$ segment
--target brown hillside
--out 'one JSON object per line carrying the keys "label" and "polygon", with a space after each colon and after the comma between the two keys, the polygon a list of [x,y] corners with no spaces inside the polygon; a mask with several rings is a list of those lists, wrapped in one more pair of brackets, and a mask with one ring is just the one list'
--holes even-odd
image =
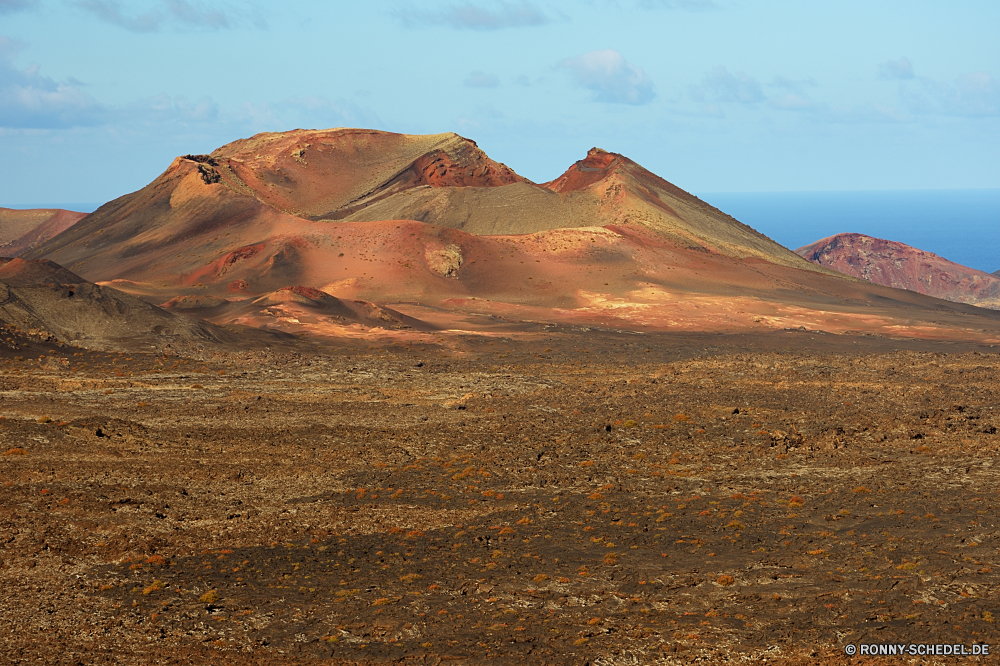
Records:
{"label": "brown hillside", "polygon": [[504,165],[492,161],[473,142],[452,133],[420,136],[354,129],[336,129],[262,134],[221,147],[206,157],[194,157],[202,161],[201,171],[208,180],[216,178],[238,191],[248,191],[261,200],[286,213],[313,219],[340,217],[396,193],[420,187],[493,187],[526,181]]}

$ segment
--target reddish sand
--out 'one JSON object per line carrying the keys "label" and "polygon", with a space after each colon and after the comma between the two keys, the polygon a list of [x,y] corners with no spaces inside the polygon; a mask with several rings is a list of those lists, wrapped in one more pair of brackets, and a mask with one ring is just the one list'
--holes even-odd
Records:
{"label": "reddish sand", "polygon": [[436,317],[483,331],[494,318],[628,329],[729,331],[794,328],[930,337],[969,336],[993,340],[995,325],[973,309],[855,280],[809,262],[620,155],[595,149],[552,182],[537,186],[490,159],[471,142],[456,135],[409,136],[362,130],[325,130],[261,135],[224,146],[209,156],[183,156],[149,186],[110,203],[31,254],[52,259],[81,275],[163,304],[185,307],[183,298],[212,296],[240,306],[201,307],[198,313],[215,321],[265,322],[290,330],[340,335],[345,321],[394,331],[401,318],[342,313],[343,322],[318,312],[322,298],[253,304],[256,299],[293,285],[319,290],[346,303],[356,301],[393,306],[400,313],[452,312],[456,316]]}
{"label": "reddish sand", "polygon": [[898,242],[880,239],[856,233],[844,233],[820,240],[796,250],[798,254],[815,263],[880,285],[909,290],[955,302],[966,303],[1000,310],[1000,277],[957,264],[934,254]]}

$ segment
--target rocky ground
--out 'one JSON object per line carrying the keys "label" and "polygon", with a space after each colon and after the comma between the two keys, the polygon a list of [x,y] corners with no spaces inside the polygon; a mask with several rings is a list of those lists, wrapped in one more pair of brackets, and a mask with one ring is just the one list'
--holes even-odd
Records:
{"label": "rocky ground", "polygon": [[425,345],[264,350],[193,350],[185,355],[95,352],[8,336],[0,361],[0,651],[5,663],[464,664],[884,663],[844,656],[844,645],[869,642],[989,643],[1000,654],[997,460],[1000,422],[996,350],[788,333],[754,340],[589,333],[469,340],[454,348]]}

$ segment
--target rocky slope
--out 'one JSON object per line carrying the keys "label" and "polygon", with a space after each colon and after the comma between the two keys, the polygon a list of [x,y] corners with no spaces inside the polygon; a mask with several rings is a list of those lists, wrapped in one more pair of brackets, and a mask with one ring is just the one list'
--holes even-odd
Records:
{"label": "rocky slope", "polygon": [[92,284],[51,261],[43,260],[32,261],[15,258],[0,265],[0,323],[45,339],[51,338],[84,346],[108,347],[123,342],[132,343],[142,339],[157,339],[161,341],[220,341],[219,332],[214,326],[198,320],[166,311],[134,296],[112,288]]}
{"label": "rocky slope", "polygon": [[931,253],[897,242],[854,233],[844,233],[820,240],[795,251],[800,255],[819,265],[877,284],[900,289],[905,289],[955,302],[966,303],[993,309],[1000,309],[1000,277],[958,264]]}

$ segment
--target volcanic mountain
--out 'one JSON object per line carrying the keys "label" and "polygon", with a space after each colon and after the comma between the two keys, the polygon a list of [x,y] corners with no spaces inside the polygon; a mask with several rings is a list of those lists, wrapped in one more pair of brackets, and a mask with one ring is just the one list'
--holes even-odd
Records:
{"label": "volcanic mountain", "polygon": [[[289,311],[291,300],[267,306],[253,301],[288,288],[316,289],[347,304],[360,300],[422,321],[429,327],[470,329],[508,320],[612,326],[616,328],[720,330],[773,327],[900,331],[961,312],[954,306],[852,280],[810,262],[621,155],[595,148],[555,180],[537,185],[490,158],[471,141],[452,133],[418,136],[355,129],[265,133],[225,145],[209,155],[183,155],[147,187],[109,203],[27,256],[51,259],[84,276],[173,307],[202,302],[201,315],[220,323],[253,316],[289,330],[332,331],[338,315],[321,316],[310,324]],[[313,298],[312,314],[330,306]]]}
{"label": "volcanic mountain", "polygon": [[21,210],[0,208],[0,255],[17,256],[46,241],[70,227],[88,214],[60,209],[31,209]]}
{"label": "volcanic mountain", "polygon": [[799,249],[795,252],[812,262],[851,276],[889,287],[905,289],[951,301],[970,304],[993,309],[1000,309],[1000,277],[952,262],[937,255],[897,242],[872,237],[856,233],[843,233],[817,241]]}

